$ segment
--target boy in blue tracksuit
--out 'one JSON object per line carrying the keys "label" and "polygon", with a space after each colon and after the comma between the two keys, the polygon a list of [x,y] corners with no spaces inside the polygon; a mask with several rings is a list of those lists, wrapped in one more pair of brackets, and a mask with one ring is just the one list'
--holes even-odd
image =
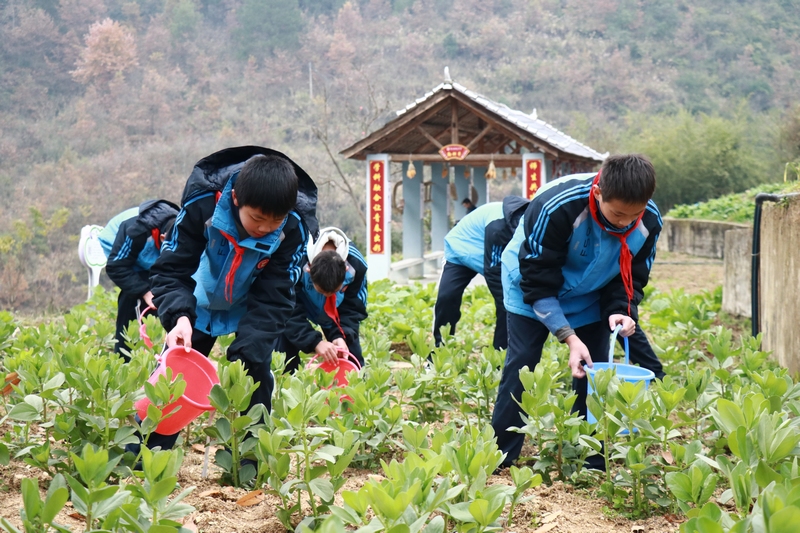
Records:
{"label": "boy in blue tracksuit", "polygon": [[99,236],[99,240],[106,254],[107,260],[106,271],[109,277],[119,288],[115,352],[128,361],[129,357],[125,342],[125,331],[131,321],[137,320],[137,306],[140,300],[147,304],[141,308],[153,305],[149,281],[150,269],[160,254],[161,245],[172,227],[178,212],[178,206],[166,200],[149,200],[136,207],[127,210],[117,215],[108,222]]}
{"label": "boy in blue tracksuit", "polygon": [[[236,338],[227,350],[228,361],[241,360],[251,377],[260,384],[251,399],[251,406],[260,403],[270,410],[273,381],[270,371],[272,354],[295,305],[294,288],[301,275],[301,263],[309,236],[317,231],[316,213],[317,189],[310,177],[293,161],[279,152],[255,145],[222,150],[201,160],[195,165],[184,190],[181,209],[169,240],[164,243],[161,255],[152,268],[151,287],[162,324],[168,332],[167,343],[170,347],[182,345],[208,355],[218,336],[236,332]],[[147,445],[170,448],[178,437],[153,434]]]}
{"label": "boy in blue tracksuit", "polygon": [[[331,227],[321,230],[319,239],[309,241],[306,264],[296,287],[297,304],[282,336],[278,350],[286,353],[286,371],[293,372],[300,366],[299,352],[315,353],[324,360],[335,362],[343,350],[347,350],[357,358],[363,367],[364,363],[359,337],[360,322],[367,318],[367,284],[366,280],[367,264],[361,253],[340,229]],[[322,334],[312,327],[312,322],[321,326]]]}
{"label": "boy in blue tracksuit", "polygon": [[466,215],[445,237],[445,262],[439,283],[434,313],[433,335],[437,346],[442,345],[441,327],[449,323],[451,336],[461,316],[460,308],[464,291],[472,279],[478,274],[483,275],[495,302],[497,320],[493,340],[494,348],[500,350],[507,347],[506,315],[503,300],[500,260],[501,253],[511,238],[522,214],[527,206],[528,200],[515,196],[508,196],[503,201],[485,204]]}
{"label": "boy in blue tracksuit", "polygon": [[504,301],[508,315],[509,345],[492,421],[500,449],[507,454],[502,465],[509,466],[519,457],[525,435],[507,431],[508,427],[523,426],[519,407],[514,400],[521,398],[523,388],[518,373],[523,366],[533,369],[540,359],[543,345],[550,333],[570,348],[569,363],[577,396],[575,409],[586,416],[587,382],[583,364],[607,360],[610,332],[618,325],[622,325],[622,336],[629,337],[636,331],[637,312],[655,255],[656,243],[662,224],[658,209],[650,199],[655,189],[655,170],[645,157],[637,155],[619,155],[607,158],[599,173],[572,175],[552,181],[537,192],[502,256]]}

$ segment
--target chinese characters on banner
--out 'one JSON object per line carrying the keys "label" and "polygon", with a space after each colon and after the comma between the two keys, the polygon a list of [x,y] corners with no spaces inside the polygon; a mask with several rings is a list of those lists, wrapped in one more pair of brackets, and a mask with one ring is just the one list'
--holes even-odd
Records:
{"label": "chinese characters on banner", "polygon": [[384,253],[385,240],[384,223],[384,201],[386,192],[384,189],[385,162],[380,160],[373,160],[370,162],[369,199],[369,248],[371,253],[376,254],[380,254]]}
{"label": "chinese characters on banner", "polygon": [[533,158],[525,158],[524,163],[524,194],[527,199],[532,199],[540,187],[543,185],[542,174],[544,163],[543,159]]}

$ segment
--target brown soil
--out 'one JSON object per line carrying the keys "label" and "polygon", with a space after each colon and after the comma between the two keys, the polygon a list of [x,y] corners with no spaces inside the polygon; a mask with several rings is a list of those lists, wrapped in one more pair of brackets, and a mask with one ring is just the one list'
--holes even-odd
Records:
{"label": "brown soil", "polygon": [[724,266],[721,260],[708,259],[670,252],[658,252],[651,272],[650,283],[661,292],[668,292],[672,290],[681,288],[688,293],[697,293],[707,290],[712,290],[723,283]]}
{"label": "brown soil", "polygon": [[[668,515],[632,521],[620,516],[611,516],[603,510],[603,501],[577,492],[572,486],[557,483],[549,487],[541,486],[529,492],[535,497],[515,508],[511,530],[520,533],[628,533],[642,531],[648,533],[673,533],[678,531],[680,525]],[[247,494],[247,490],[218,485],[219,470],[211,466],[209,480],[201,477],[203,454],[191,449],[186,455],[178,480],[182,487],[195,486],[195,490],[185,501],[197,509],[185,522],[191,528],[193,524],[201,533],[282,533],[286,531],[274,515],[277,498],[272,496],[260,496],[261,502],[256,505],[242,507],[235,502]],[[0,516],[20,528],[19,510],[22,505],[19,489],[21,480],[26,477],[37,477],[42,488],[48,483],[47,476],[25,465],[15,463],[0,472],[0,486],[5,493],[0,499]],[[57,517],[57,522],[75,531],[82,531],[86,524],[67,506]],[[375,472],[351,469],[344,490],[357,490]],[[502,475],[490,477],[489,483],[513,485],[507,471]]]}

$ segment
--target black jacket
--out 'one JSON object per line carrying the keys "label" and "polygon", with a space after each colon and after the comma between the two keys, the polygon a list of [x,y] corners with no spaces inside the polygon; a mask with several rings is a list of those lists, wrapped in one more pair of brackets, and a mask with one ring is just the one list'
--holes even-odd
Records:
{"label": "black jacket", "polygon": [[[106,271],[109,277],[122,291],[135,297],[140,298],[150,290],[149,277],[149,272],[136,267],[140,254],[147,244],[149,238],[153,236],[153,230],[157,230],[162,235],[168,222],[176,217],[179,210],[178,206],[166,200],[150,200],[140,204],[138,216],[122,221],[118,228],[106,267]],[[154,243],[156,249],[160,248],[160,243]]]}
{"label": "black jacket", "polygon": [[[292,163],[299,179],[298,199],[295,210],[300,216],[289,215],[282,231],[282,240],[276,250],[259,263],[259,269],[247,291],[246,310],[235,325],[236,339],[229,348],[227,354],[229,360],[245,359],[262,363],[272,351],[293,309],[295,301],[294,286],[299,276],[299,264],[308,238],[309,230],[315,234],[318,230],[316,215],[317,190],[312,178],[284,154],[262,147],[246,146],[223,150],[198,161],[187,182],[182,198],[182,207],[169,243],[165,243],[161,256],[151,270],[152,290],[162,323],[169,332],[181,316],[188,316],[194,327],[198,314],[194,275],[206,250],[216,244],[209,242],[210,221],[217,208],[216,192],[224,189],[232,175],[240,170],[249,157],[259,154],[270,154],[285,158]],[[204,315],[211,313],[224,316],[227,311],[202,309]],[[230,200],[222,197],[221,202]]]}

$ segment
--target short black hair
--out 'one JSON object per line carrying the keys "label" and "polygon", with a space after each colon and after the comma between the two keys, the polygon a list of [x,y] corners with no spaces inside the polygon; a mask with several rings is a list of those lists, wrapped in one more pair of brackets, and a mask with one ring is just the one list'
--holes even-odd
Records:
{"label": "short black hair", "polygon": [[620,154],[609,156],[602,165],[599,185],[603,200],[608,201],[617,200],[627,204],[638,205],[645,204],[652,198],[656,185],[656,176],[654,166],[646,156],[639,154]]}
{"label": "short black hair", "polygon": [[461,203],[464,204],[472,204],[472,202],[470,198],[464,198]]}
{"label": "short black hair", "polygon": [[310,265],[310,274],[312,282],[324,292],[328,294],[332,294],[338,290],[344,281],[347,269],[345,261],[340,257],[336,251],[330,250],[319,252]]}
{"label": "short black hair", "polygon": [[249,159],[243,167],[234,185],[234,189],[240,207],[245,206],[259,209],[262,213],[279,217],[285,216],[295,207],[297,200],[298,178],[293,165],[288,159],[275,155],[263,155],[259,154]]}

